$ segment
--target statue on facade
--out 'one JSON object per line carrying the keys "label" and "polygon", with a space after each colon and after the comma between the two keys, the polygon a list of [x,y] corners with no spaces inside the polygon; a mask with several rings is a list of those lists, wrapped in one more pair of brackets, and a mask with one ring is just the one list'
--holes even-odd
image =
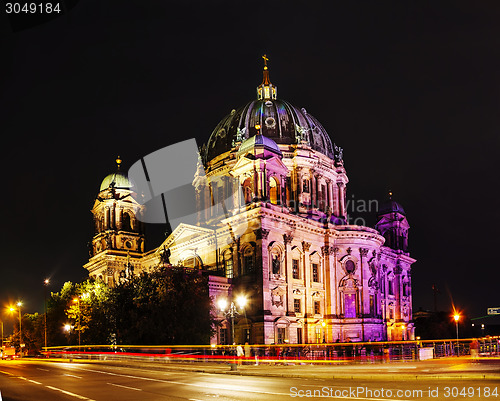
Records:
{"label": "statue on facade", "polygon": [[334,145],[334,158],[336,163],[341,163],[343,160],[343,148],[335,144]]}
{"label": "statue on facade", "polygon": [[280,274],[281,266],[279,258],[279,255],[273,255],[272,264],[272,271],[274,275],[276,275]]}
{"label": "statue on facade", "polygon": [[170,261],[169,259],[171,255],[171,253],[170,249],[166,248],[165,244],[163,247],[163,249],[160,255],[160,265],[166,266],[164,265],[170,265]]}

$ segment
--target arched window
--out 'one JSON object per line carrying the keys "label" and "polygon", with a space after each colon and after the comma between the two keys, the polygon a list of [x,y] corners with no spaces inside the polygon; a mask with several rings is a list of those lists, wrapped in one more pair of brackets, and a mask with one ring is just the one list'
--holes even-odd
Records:
{"label": "arched window", "polygon": [[224,257],[224,264],[225,274],[226,278],[233,278],[234,273],[233,268],[233,263],[232,254],[229,252],[227,252]]}
{"label": "arched window", "polygon": [[122,216],[122,230],[125,231],[131,231],[131,218],[129,213],[125,212],[124,212]]}
{"label": "arched window", "polygon": [[193,268],[201,268],[201,263],[198,257],[194,256],[192,256],[185,258],[183,261],[183,265],[184,267]]}
{"label": "arched window", "polygon": [[310,187],[309,180],[308,178],[304,178],[303,181],[303,185],[302,192],[307,193],[311,192],[310,191]]}
{"label": "arched window", "polygon": [[251,178],[248,178],[244,181],[243,186],[243,190],[244,200],[245,204],[250,204],[253,200],[253,183]]}
{"label": "arched window", "polygon": [[280,203],[279,200],[279,196],[280,186],[276,178],[272,177],[271,177],[269,181],[269,197],[270,203],[274,204],[276,205]]}
{"label": "arched window", "polygon": [[251,274],[255,273],[255,268],[254,251],[253,247],[250,245],[245,248],[243,252],[243,261],[242,272],[240,272],[240,275]]}
{"label": "arched window", "polygon": [[341,298],[343,302],[343,313],[345,318],[356,318],[357,314],[358,294],[358,288],[357,281],[350,276],[346,276],[340,283]]}
{"label": "arched window", "polygon": [[388,294],[390,295],[394,295],[393,280],[389,278],[388,281]]}
{"label": "arched window", "polygon": [[354,292],[348,292],[344,293],[344,317],[347,318],[355,318],[356,316],[356,293]]}

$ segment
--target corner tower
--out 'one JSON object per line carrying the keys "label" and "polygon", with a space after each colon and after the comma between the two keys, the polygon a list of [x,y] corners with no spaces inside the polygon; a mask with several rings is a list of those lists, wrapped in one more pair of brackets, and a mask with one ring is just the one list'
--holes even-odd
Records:
{"label": "corner tower", "polygon": [[399,252],[408,253],[408,231],[410,227],[406,218],[406,214],[402,206],[397,202],[392,199],[392,192],[389,192],[389,199],[381,205],[378,214],[378,221],[375,228],[385,237],[385,246]]}
{"label": "corner tower", "polygon": [[94,224],[94,235],[89,246],[89,262],[84,267],[88,270],[91,277],[102,280],[112,286],[119,280],[130,276],[139,263],[144,251],[144,230],[143,223],[136,217],[143,212],[143,207],[135,199],[134,186],[125,173],[121,171],[122,160],[118,156],[116,171],[106,176],[102,182],[92,209]]}

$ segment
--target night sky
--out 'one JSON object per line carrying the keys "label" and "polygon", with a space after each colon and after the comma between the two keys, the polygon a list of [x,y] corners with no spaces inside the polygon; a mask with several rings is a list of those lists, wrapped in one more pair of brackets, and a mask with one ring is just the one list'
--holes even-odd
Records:
{"label": "night sky", "polygon": [[[3,12],[0,18],[0,124],[2,143],[1,250],[0,305],[23,299],[25,312],[43,312],[43,279],[51,277],[50,291],[58,291],[66,280],[83,280],[92,230],[91,208],[103,178],[115,170],[115,157],[120,154],[125,169],[146,154],[193,136],[201,145],[224,115],[254,99],[262,76],[263,54],[268,54],[271,81],[278,87],[278,96],[315,116],[343,150],[348,179],[348,200],[383,200],[390,188],[405,209],[410,225],[410,252],[418,261],[413,266],[413,308],[433,309],[432,284],[439,286],[438,309],[451,311],[452,303],[471,318],[486,315],[486,307],[500,307],[498,247],[500,220],[498,204],[500,75],[500,4],[496,1],[297,2],[293,1],[184,1],[177,3],[155,0],[81,0],[64,15],[25,30],[12,23]],[[149,249],[159,245],[161,228],[153,226]],[[12,320],[2,311],[0,319]]]}

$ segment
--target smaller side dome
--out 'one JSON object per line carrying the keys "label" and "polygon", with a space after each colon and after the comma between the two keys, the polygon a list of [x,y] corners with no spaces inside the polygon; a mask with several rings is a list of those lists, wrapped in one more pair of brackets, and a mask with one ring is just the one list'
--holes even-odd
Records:
{"label": "smaller side dome", "polygon": [[103,180],[100,186],[100,191],[102,191],[112,187],[116,189],[130,189],[133,187],[133,183],[129,180],[127,174],[121,171],[120,170],[120,166],[122,162],[121,158],[119,156],[116,160],[117,166],[117,171],[106,176]]}
{"label": "smaller side dome", "polygon": [[[250,153],[256,157],[265,157],[277,155],[282,157],[282,153],[275,141],[261,134],[257,134],[245,140],[240,146],[238,152],[241,156],[241,154],[246,154]],[[268,154],[272,152],[272,155]]]}
{"label": "smaller side dome", "polygon": [[100,187],[100,191],[113,187],[116,189],[130,189],[134,186],[128,178],[127,175],[121,172],[117,172],[107,175],[103,180]]}
{"label": "smaller side dome", "polygon": [[403,208],[401,204],[397,202],[392,199],[392,192],[389,192],[389,199],[388,199],[380,205],[380,207],[378,213],[379,216],[386,214],[392,213],[396,212],[406,216],[406,213]]}

